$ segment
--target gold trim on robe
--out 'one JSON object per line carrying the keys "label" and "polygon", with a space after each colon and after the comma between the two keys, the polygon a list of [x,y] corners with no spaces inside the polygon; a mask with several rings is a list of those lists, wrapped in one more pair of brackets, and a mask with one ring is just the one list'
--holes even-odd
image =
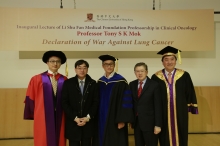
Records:
{"label": "gold trim on robe", "polygon": [[189,106],[198,107],[198,105],[196,104],[186,104]]}
{"label": "gold trim on robe", "polygon": [[97,80],[104,83],[106,84],[106,85],[110,83],[119,82],[123,81],[128,84],[126,80],[122,80],[112,81],[106,82],[102,80]]}
{"label": "gold trim on robe", "polygon": [[[180,69],[176,69],[175,75],[174,76],[172,85],[173,91],[173,102],[172,100],[173,104],[174,114],[175,130],[176,144],[174,145],[179,146],[179,141],[177,121],[176,104],[176,93],[175,86],[176,82],[184,73],[184,71]],[[171,119],[170,104],[170,100],[171,100],[170,96],[171,96],[169,88],[169,84],[166,79],[166,78],[163,73],[161,69],[160,71],[156,72],[155,74],[157,77],[165,82],[167,89],[167,98],[168,102],[167,106],[168,112],[168,128],[169,134],[170,146],[173,146],[172,136],[171,123]]]}

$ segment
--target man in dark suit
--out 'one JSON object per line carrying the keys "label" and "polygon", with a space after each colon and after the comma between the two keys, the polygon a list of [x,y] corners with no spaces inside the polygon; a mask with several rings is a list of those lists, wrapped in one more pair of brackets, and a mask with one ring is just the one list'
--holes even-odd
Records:
{"label": "man in dark suit", "polygon": [[137,78],[136,80],[132,81],[129,85],[132,92],[132,94],[134,105],[134,110],[135,120],[132,126],[134,128],[135,146],[157,146],[158,142],[158,135],[156,134],[160,133],[161,129],[162,121],[162,100],[160,95],[159,84],[156,82],[152,80],[147,76],[148,72],[148,68],[146,64],[142,62],[136,64],[134,68],[134,72]]}
{"label": "man in dark suit", "polygon": [[69,141],[69,146],[91,146],[91,140],[93,136],[94,132],[95,122],[97,120],[94,120],[97,113],[98,105],[99,105],[97,85],[95,80],[94,80],[87,74],[88,72],[89,65],[87,61],[83,60],[78,60],[75,64],[75,68],[76,76],[69,79],[64,82],[62,93],[62,105],[64,112],[66,116],[65,129],[65,137],[70,140]]}

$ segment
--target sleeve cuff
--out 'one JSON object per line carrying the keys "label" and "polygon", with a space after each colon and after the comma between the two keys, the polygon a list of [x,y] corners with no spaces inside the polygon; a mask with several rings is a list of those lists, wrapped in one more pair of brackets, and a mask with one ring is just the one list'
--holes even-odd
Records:
{"label": "sleeve cuff", "polygon": [[193,114],[198,114],[198,107],[190,106],[188,108],[188,112],[191,112]]}

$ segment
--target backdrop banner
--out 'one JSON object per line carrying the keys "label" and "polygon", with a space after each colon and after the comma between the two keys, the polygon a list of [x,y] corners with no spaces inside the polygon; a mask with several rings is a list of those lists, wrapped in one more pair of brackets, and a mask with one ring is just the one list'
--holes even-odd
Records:
{"label": "backdrop banner", "polygon": [[201,10],[107,10],[79,9],[29,8],[0,8],[0,50],[36,51],[54,50],[71,51],[157,51],[168,45],[173,46],[183,51],[205,51],[214,50],[214,11],[209,9]]}

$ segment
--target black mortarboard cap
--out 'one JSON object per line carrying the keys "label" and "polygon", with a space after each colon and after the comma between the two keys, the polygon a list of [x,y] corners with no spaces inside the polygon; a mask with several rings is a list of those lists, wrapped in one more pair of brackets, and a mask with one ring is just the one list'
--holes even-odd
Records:
{"label": "black mortarboard cap", "polygon": [[45,52],[42,58],[43,62],[46,63],[47,63],[50,57],[55,56],[61,59],[61,64],[64,64],[66,62],[66,58],[65,54],[61,51],[58,51],[53,50]]}
{"label": "black mortarboard cap", "polygon": [[103,61],[101,62],[107,61],[105,60],[110,60],[114,61],[118,60],[118,59],[112,56],[107,54],[108,55],[103,55],[99,56],[99,59]]}
{"label": "black mortarboard cap", "polygon": [[170,46],[168,46],[164,48],[157,53],[157,54],[166,55],[173,55],[178,53],[179,50],[180,52],[182,51]]}
{"label": "black mortarboard cap", "polygon": [[181,50],[175,48],[170,46],[166,46],[166,47],[159,51],[160,52],[156,53],[164,56],[162,57],[171,55],[176,56],[175,54],[179,54],[178,55],[179,64],[181,64],[181,55],[180,54]]}

